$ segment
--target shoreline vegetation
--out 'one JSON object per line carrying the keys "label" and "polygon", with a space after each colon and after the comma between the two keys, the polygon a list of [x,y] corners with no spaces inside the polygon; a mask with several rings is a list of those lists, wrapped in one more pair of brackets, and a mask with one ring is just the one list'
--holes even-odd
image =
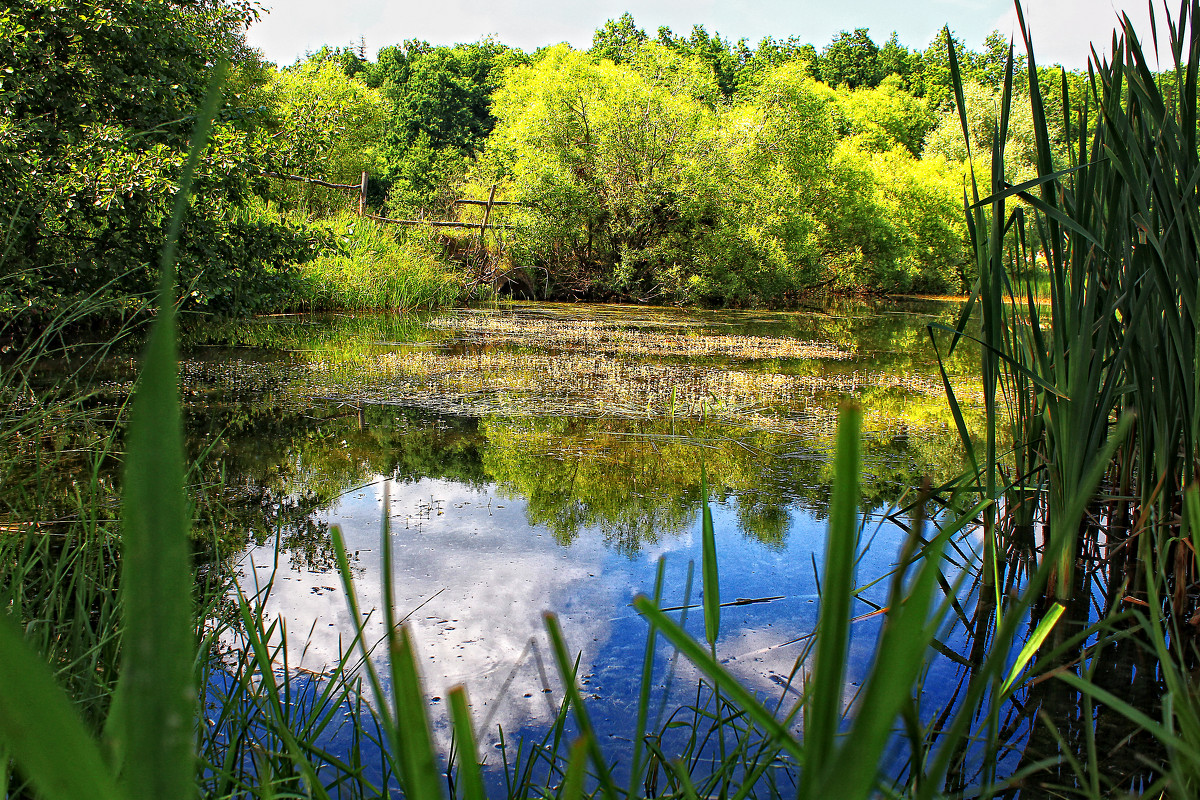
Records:
{"label": "shoreline vegetation", "polygon": [[[946,47],[942,84],[926,52],[905,77],[913,52],[846,33],[820,53],[794,42],[765,42],[740,60],[719,36],[661,34],[653,43],[625,17],[598,31],[593,54],[553,48],[530,57],[488,41],[456,50],[409,43],[379,56],[392,77],[370,86],[372,64],[351,50],[326,51],[290,73],[258,64],[238,37],[253,11],[217,4],[74,5],[75,17],[35,0],[21,0],[0,16],[21,91],[3,94],[16,111],[0,118],[6,240],[3,294],[7,333],[41,332],[0,371],[5,489],[0,554],[0,796],[17,798],[302,797],[599,797],[1194,797],[1200,789],[1200,709],[1194,679],[1200,555],[1199,149],[1200,1],[1182,0],[1177,17],[1161,16],[1173,65],[1157,73],[1124,19],[1111,53],[1082,76],[1038,67],[1023,19],[1024,57],[997,41],[998,63]],[[509,742],[499,750],[500,783],[485,783],[471,706],[461,686],[448,692],[453,750],[436,749],[416,654],[386,570],[378,603],[387,634],[373,659],[347,554],[337,531],[332,542],[356,629],[342,661],[318,680],[288,673],[282,632],[216,563],[193,579],[191,505],[180,418],[177,313],[196,309],[236,315],[275,307],[281,287],[317,307],[435,304],[462,285],[438,272],[435,239],[416,232],[389,241],[308,190],[290,196],[249,171],[270,131],[249,111],[327,81],[349,99],[293,107],[340,112],[282,140],[307,149],[282,165],[383,158],[393,185],[380,203],[420,204],[443,190],[502,185],[531,221],[527,239],[514,235],[492,272],[536,266],[567,296],[735,304],[765,302],[822,283],[844,291],[889,277],[898,289],[973,287],[958,324],[928,328],[939,357],[978,343],[986,430],[970,435],[948,378],[944,389],[969,462],[966,473],[944,485],[913,487],[892,517],[908,519],[868,677],[846,700],[859,522],[862,411],[848,402],[838,423],[818,624],[789,684],[800,699],[765,700],[744,688],[720,662],[719,562],[703,465],[696,637],[664,607],[663,576],[632,604],[647,624],[644,667],[627,749],[597,738],[557,616],[544,617],[563,699],[542,742]],[[29,376],[39,356],[67,349],[68,332],[99,308],[118,320],[139,316],[153,292],[155,313],[122,447],[65,382],[58,397],[38,397]],[[899,129],[871,130],[884,96],[907,109],[919,86],[959,130],[967,172],[929,176]],[[440,65],[496,102],[478,114],[467,104],[440,129],[417,118],[388,129],[385,111],[418,115],[422,74],[435,86]],[[925,707],[923,687],[949,625],[970,631],[958,684],[945,708]],[[698,674],[695,702],[655,725],[656,659],[683,656]],[[910,197],[957,174],[967,178],[966,214],[952,224]],[[994,68],[995,137],[975,139],[974,71]],[[738,187],[747,218],[731,217],[718,183],[730,162],[699,163],[702,153],[740,161],[755,178]],[[595,80],[607,87],[583,125],[549,108]],[[806,109],[846,137],[809,141],[788,127],[787,107]],[[350,135],[375,119],[400,156],[356,150]],[[634,107],[663,114],[679,151],[638,127]],[[606,147],[640,142],[638,178],[619,172]],[[105,485],[100,462],[121,458],[122,486]],[[325,745],[345,718],[350,746],[334,753]],[[957,549],[977,540],[978,561],[963,568]],[[389,515],[382,515],[380,546],[390,564]],[[965,240],[958,263],[934,245]],[[815,201],[837,212],[831,219],[804,215]],[[846,92],[813,79],[839,74]],[[884,51],[898,67],[879,77]],[[149,25],[163,33],[133,47]],[[909,182],[881,189],[883,175]]]}
{"label": "shoreline vegetation", "polygon": [[[186,149],[186,134],[212,62],[231,60],[230,82],[197,178],[198,200],[179,237],[181,311],[222,317],[304,310],[414,309],[495,296],[727,307],[789,307],[814,294],[965,293],[977,278],[961,209],[968,151],[987,159],[1001,90],[1006,42],[995,32],[974,52],[959,42],[969,137],[961,132],[943,39],[914,50],[892,37],[880,46],[863,29],[842,33],[822,48],[793,38],[732,42],[697,25],[688,35],[644,32],[628,14],[599,28],[587,52],[558,46],[527,53],[492,40],[440,47],[414,40],[382,48],[373,59],[354,47],[323,48],[288,66],[271,65],[244,44],[243,30],[259,13],[248,3],[69,3],[53,12],[42,0],[20,0],[0,16],[0,219],[5,220],[0,300],[8,334],[40,329],[59,311],[89,298],[88,315],[105,322],[143,317],[154,286],[157,249]],[[1012,105],[1006,168],[1015,183],[1035,173],[1031,98],[1019,89]],[[476,228],[389,225],[357,216],[355,192],[333,186],[359,187],[366,173],[366,216],[465,223]],[[1071,72],[1072,115],[1087,105],[1084,73]],[[1049,130],[1054,156],[1065,158],[1066,132],[1055,122]],[[485,233],[479,229],[488,197],[497,201]],[[1038,102],[1053,110],[1061,95],[1047,90]]]}

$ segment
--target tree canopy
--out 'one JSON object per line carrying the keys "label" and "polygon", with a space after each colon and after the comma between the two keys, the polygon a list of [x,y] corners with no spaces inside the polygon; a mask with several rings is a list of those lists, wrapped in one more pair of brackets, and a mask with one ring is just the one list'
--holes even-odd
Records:
{"label": "tree canopy", "polygon": [[[286,174],[351,185],[368,172],[368,205],[385,216],[438,218],[460,214],[455,198],[489,194],[524,204],[505,213],[504,269],[537,273],[537,285],[562,296],[738,304],[787,303],[817,286],[849,291],[954,291],[972,279],[963,259],[962,166],[967,154],[950,88],[945,37],[910,49],[893,33],[880,47],[865,28],[842,32],[821,47],[794,37],[732,41],[697,24],[684,36],[664,27],[649,35],[628,12],[598,27],[587,52],[560,45],[526,53],[490,38],[448,46],[410,39],[368,54],[363,43],[324,46],[292,65],[276,68],[246,46],[243,33],[257,6],[245,0],[61,0],[14,0],[0,18],[0,201],[9,233],[0,272],[0,303],[9,309],[42,296],[112,295],[133,311],[148,288],[194,112],[215,61],[234,64],[226,101],[198,177],[196,208],[180,242],[188,305],[215,313],[244,313],[284,303],[294,267],[330,245],[328,220],[351,204],[342,191],[264,176]],[[1009,41],[994,31],[976,53],[955,40],[965,78],[972,154],[986,154],[997,108],[995,92],[1009,58]],[[1064,121],[1090,93],[1082,76],[1043,70],[1043,104]],[[1028,98],[1016,98],[1008,148],[1017,180],[1033,167]],[[1073,108],[1061,110],[1060,81],[1067,82]],[[1050,133],[1061,151],[1066,124]]]}

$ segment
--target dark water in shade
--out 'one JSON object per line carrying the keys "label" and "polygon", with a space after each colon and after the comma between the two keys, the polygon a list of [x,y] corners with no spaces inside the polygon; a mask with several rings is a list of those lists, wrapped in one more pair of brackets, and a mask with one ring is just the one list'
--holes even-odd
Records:
{"label": "dark water in shade", "polygon": [[[717,655],[747,686],[774,700],[784,695],[817,615],[837,403],[847,396],[863,404],[865,420],[861,585],[888,573],[905,534],[886,514],[925,475],[940,481],[957,474],[963,457],[925,325],[951,324],[958,305],[927,302],[781,314],[530,305],[402,318],[285,318],[190,334],[184,388],[193,400],[188,422],[193,450],[212,447],[206,467],[224,475],[229,530],[249,530],[239,580],[249,590],[275,576],[268,611],[285,620],[291,665],[320,672],[336,661],[354,634],[328,538],[331,526],[341,526],[350,553],[369,638],[382,636],[378,608],[383,568],[396,575],[398,612],[409,615],[440,742],[450,741],[442,700],[450,686],[465,683],[489,747],[500,725],[508,737],[544,729],[562,695],[541,620],[546,609],[559,613],[569,646],[579,654],[582,686],[601,735],[618,740],[631,736],[646,628],[629,605],[635,594],[652,592],[659,558],[665,559],[664,606],[686,606],[689,564],[697,565],[690,601],[699,602],[701,464],[709,477],[723,601],[752,601],[724,608]],[[855,623],[848,700],[869,668],[880,616]],[[960,349],[946,364],[972,426],[972,357]],[[680,662],[668,697],[682,702],[695,692],[695,674]],[[860,594],[853,613],[867,615],[885,600],[886,580]],[[392,530],[393,563],[380,563],[380,526],[386,513]],[[655,684],[666,684],[670,653],[659,653]],[[686,626],[702,638],[701,614],[695,609]],[[950,689],[930,681],[930,703]]]}

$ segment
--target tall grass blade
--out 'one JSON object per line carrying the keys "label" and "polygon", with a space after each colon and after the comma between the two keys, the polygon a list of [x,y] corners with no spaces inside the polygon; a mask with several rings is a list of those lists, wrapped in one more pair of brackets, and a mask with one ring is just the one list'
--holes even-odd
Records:
{"label": "tall grass blade", "polygon": [[[265,700],[267,713],[274,723],[272,727],[282,741],[286,756],[292,763],[297,772],[307,780],[309,796],[320,798],[329,797],[308,757],[307,752],[288,723],[288,716],[284,698],[285,690],[276,679],[275,666],[266,634],[272,629],[263,630],[244,596],[239,594],[239,611],[247,641],[250,645],[263,691],[260,696]],[[269,774],[259,776],[259,780],[269,780]]]}
{"label": "tall grass blade", "polygon": [[[56,683],[44,660],[27,645],[16,625],[4,615],[0,614],[0,699],[0,751],[7,751],[21,771],[47,800],[117,800],[124,797],[105,765],[96,742],[90,736],[76,710]],[[7,772],[7,761],[0,762],[0,773]]]}
{"label": "tall grass blade", "polygon": [[559,796],[561,800],[581,800],[584,796],[587,758],[592,742],[590,735],[582,735],[571,745],[566,772],[562,786],[562,790]]}
{"label": "tall grass blade", "polygon": [[215,67],[209,90],[197,119],[162,254],[158,314],[149,334],[139,384],[133,403],[128,438],[122,518],[123,555],[122,586],[125,625],[121,676],[117,696],[117,752],[122,754],[121,781],[129,798],[185,798],[194,791],[193,727],[198,703],[192,674],[195,649],[189,540],[190,518],[186,499],[182,428],[179,399],[175,319],[175,253],[193,177],[208,140],[212,121],[220,104],[227,63]]}
{"label": "tall grass blade", "polygon": [[389,632],[388,637],[394,684],[392,688],[396,696],[395,743],[400,749],[400,760],[405,772],[405,795],[414,800],[441,800],[441,786],[437,766],[437,760],[431,735],[424,696],[416,663],[416,655],[408,625],[401,625],[397,631]]}
{"label": "tall grass blade", "polygon": [[693,638],[677,623],[657,607],[651,599],[640,594],[633,602],[635,609],[719,688],[726,697],[751,720],[765,731],[775,744],[803,763],[805,756],[805,749],[776,717],[773,712],[766,707],[717,661],[707,649]]}
{"label": "tall grass blade", "polygon": [[615,800],[619,795],[603,753],[594,735],[594,729],[576,681],[576,671],[570,658],[557,616],[548,612],[543,615],[555,659],[566,697],[566,703],[572,707],[580,734],[587,742],[587,750],[590,755],[601,788],[606,796]]}
{"label": "tall grass blade", "polygon": [[[840,410],[822,585],[820,613],[817,625],[817,648],[805,703],[805,747],[809,764],[825,765],[830,763],[842,716],[845,674],[850,635],[851,604],[853,599],[858,527],[856,508],[859,493],[861,409],[853,403],[844,402]],[[801,796],[814,797],[818,769],[804,771],[801,776]]]}
{"label": "tall grass blade", "polygon": [[[904,705],[911,700],[920,671],[926,660],[940,620],[939,615],[930,616],[942,562],[941,555],[950,533],[944,530],[925,548],[920,557],[921,566],[905,597],[902,576],[898,573],[889,602],[889,608],[870,674],[864,686],[850,731],[833,759],[820,769],[822,779],[816,797],[834,797],[852,800],[870,797],[875,787],[883,754],[893,733],[894,725]],[[920,540],[920,525],[910,539],[914,552]]]}
{"label": "tall grass blade", "polygon": [[478,750],[474,732],[474,724],[471,716],[466,688],[462,686],[455,686],[449,692],[449,698],[455,746],[458,754],[458,778],[464,800],[487,800],[478,758]]}
{"label": "tall grass blade", "polygon": [[714,651],[720,628],[720,601],[718,568],[713,521],[709,501],[709,495],[705,467],[701,463],[702,527],[702,552],[703,604],[706,640]]}
{"label": "tall grass blade", "polygon": [[[628,798],[636,796],[637,786],[642,779],[644,742],[649,715],[650,697],[653,684],[653,671],[658,634],[657,627],[650,623],[647,633],[647,639],[644,651],[634,736],[630,773],[630,783],[627,793]],[[662,594],[665,577],[665,557],[660,556],[657,566],[653,600],[655,607],[661,607]],[[664,685],[664,692],[669,691]]]}

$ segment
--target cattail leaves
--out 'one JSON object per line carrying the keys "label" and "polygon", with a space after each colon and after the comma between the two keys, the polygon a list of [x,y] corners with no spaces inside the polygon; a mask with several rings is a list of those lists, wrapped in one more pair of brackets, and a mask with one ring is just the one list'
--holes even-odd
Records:
{"label": "cattail leaves", "polygon": [[[1118,448],[1145,506],[1161,478],[1171,476],[1158,500],[1160,517],[1190,479],[1200,439],[1200,401],[1197,298],[1200,256],[1200,157],[1196,152],[1196,98],[1166,93],[1144,56],[1127,17],[1109,62],[1093,57],[1090,97],[1071,97],[1065,75],[1060,82],[1066,156],[1057,156],[1030,33],[1018,4],[1018,20],[1027,55],[1025,76],[1032,113],[1038,176],[1013,187],[1004,180],[1005,114],[993,148],[992,175],[985,199],[967,203],[968,228],[980,273],[977,300],[967,307],[980,318],[987,446],[977,469],[985,499],[1043,497],[1050,545],[1045,556],[1059,559],[1053,595],[1062,602],[1071,594],[1082,512],[1098,488],[1093,473]],[[1177,80],[1185,85],[1200,63],[1200,42],[1181,38],[1198,11],[1196,0],[1184,0],[1172,45]],[[1114,422],[1134,409],[1138,413],[1136,436],[1121,439]],[[998,554],[989,511],[985,523],[985,554]],[[1011,51],[1003,89],[1006,103],[1016,87]],[[1089,104],[1102,109],[1092,126],[1087,125]],[[954,331],[954,342],[966,334],[966,314]],[[984,581],[998,573],[985,557]],[[961,84],[956,57],[951,58],[952,79]],[[1044,303],[1041,279],[1049,290],[1049,304]],[[1072,125],[1071,108],[1078,108],[1078,120]],[[1018,203],[1009,214],[1005,200]]]}

